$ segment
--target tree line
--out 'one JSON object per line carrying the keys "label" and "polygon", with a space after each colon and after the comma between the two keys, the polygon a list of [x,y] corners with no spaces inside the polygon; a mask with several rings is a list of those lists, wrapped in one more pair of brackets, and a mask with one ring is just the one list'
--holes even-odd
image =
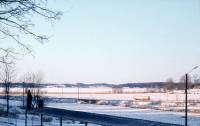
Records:
{"label": "tree line", "polygon": [[[178,83],[175,83],[173,78],[168,78],[164,84],[163,85],[163,89],[164,91],[169,90],[185,90],[186,78],[186,77],[184,74],[180,79]],[[187,78],[187,89],[191,89],[195,88],[198,89],[198,88],[200,85],[200,76],[199,78],[198,74],[194,74],[196,75],[193,75],[193,77],[189,76]],[[159,86],[158,84],[158,88],[161,88],[160,84]]]}
{"label": "tree line", "polygon": [[36,72],[38,73],[28,72],[26,73],[21,76],[22,77],[17,78],[18,73],[14,62],[12,57],[11,57],[8,55],[4,56],[6,57],[1,57],[0,68],[0,77],[1,87],[3,87],[3,93],[5,94],[5,98],[7,102],[7,113],[9,113],[9,99],[10,95],[13,95],[18,92],[16,92],[13,90],[16,86],[17,82],[23,84],[23,88],[24,92],[23,93],[27,94],[28,92],[29,89],[32,95],[33,93],[33,106],[34,104],[37,108],[38,107],[39,95],[42,91],[43,92],[42,84],[44,83],[44,73],[40,71]]}

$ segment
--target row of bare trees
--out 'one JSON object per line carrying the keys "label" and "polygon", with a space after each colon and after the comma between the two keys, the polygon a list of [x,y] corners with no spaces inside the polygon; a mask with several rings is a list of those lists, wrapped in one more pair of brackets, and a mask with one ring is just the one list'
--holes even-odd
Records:
{"label": "row of bare trees", "polygon": [[[2,58],[0,64],[0,82],[2,82],[1,85],[2,83],[1,87],[3,87],[3,92],[5,95],[7,103],[7,113],[9,113],[9,97],[17,92],[16,90],[16,86],[19,82],[23,83],[25,90],[25,92],[26,94],[29,89],[34,96],[34,102],[33,102],[36,107],[38,107],[39,94],[43,91],[42,85],[44,82],[44,73],[40,71],[36,73],[33,73],[29,72],[20,77],[20,79],[17,79],[17,70],[14,63],[13,58],[8,55],[4,56],[6,57],[0,57]],[[15,91],[13,90],[14,88],[15,90]]]}
{"label": "row of bare trees", "polygon": [[44,82],[44,73],[40,71],[36,72],[38,73],[33,73],[29,72],[20,77],[20,82],[22,82],[24,87],[22,88],[25,88],[25,92],[27,95],[28,91],[29,89],[30,91],[33,96],[33,105],[37,107],[38,107],[39,98],[39,94],[43,93],[44,91],[44,89],[42,85]]}
{"label": "row of bare trees", "polygon": [[194,87],[198,88],[196,87],[200,86],[200,76],[197,75],[199,74],[197,74],[193,75],[193,77]]}
{"label": "row of bare trees", "polygon": [[[165,91],[168,90],[175,90],[173,89],[184,90],[185,88],[186,81],[186,77],[184,74],[180,79],[179,83],[177,84],[175,83],[173,78],[168,78],[163,86],[163,90]],[[199,85],[200,87],[200,76],[199,78],[198,74],[194,74],[196,75],[193,75],[193,80],[191,76],[188,76],[187,81],[187,89],[192,89],[193,87],[198,88]],[[194,83],[194,85],[192,85],[192,79]]]}
{"label": "row of bare trees", "polygon": [[123,91],[123,87],[121,86],[113,86],[112,89],[113,92],[116,93],[122,93]]}

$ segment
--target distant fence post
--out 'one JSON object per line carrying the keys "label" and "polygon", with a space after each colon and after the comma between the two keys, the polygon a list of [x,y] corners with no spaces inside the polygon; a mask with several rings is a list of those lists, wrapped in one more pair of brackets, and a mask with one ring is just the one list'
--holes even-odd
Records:
{"label": "distant fence post", "polygon": [[43,114],[41,114],[41,126],[43,125],[42,122],[43,121],[42,118]]}
{"label": "distant fence post", "polygon": [[27,126],[27,109],[26,107],[25,118],[25,126]]}
{"label": "distant fence post", "polygon": [[168,91],[167,93],[167,103],[168,101]]}

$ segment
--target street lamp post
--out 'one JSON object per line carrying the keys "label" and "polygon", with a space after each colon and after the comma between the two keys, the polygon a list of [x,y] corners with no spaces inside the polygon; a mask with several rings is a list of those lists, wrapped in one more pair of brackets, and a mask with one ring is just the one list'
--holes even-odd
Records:
{"label": "street lamp post", "polygon": [[186,79],[185,92],[186,96],[185,94],[186,97],[185,100],[185,126],[187,126],[187,72],[186,74]]}
{"label": "street lamp post", "polygon": [[23,83],[23,109],[24,107],[24,81]]}
{"label": "street lamp post", "polygon": [[193,70],[197,68],[199,66],[194,67],[191,71],[190,70],[187,74],[186,72],[186,79],[185,92],[186,95],[184,96],[186,97],[185,100],[185,126],[187,126],[187,80],[188,76],[187,78],[188,74],[189,73]]}

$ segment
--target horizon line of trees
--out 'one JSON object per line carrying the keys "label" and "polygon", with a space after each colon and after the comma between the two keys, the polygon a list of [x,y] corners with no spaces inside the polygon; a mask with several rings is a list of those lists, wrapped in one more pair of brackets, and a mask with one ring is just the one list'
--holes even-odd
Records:
{"label": "horizon line of trees", "polygon": [[[111,88],[115,86],[127,87],[132,88],[132,87],[149,88],[159,88],[157,89],[164,88],[168,90],[177,89],[181,90],[182,89],[183,89],[185,82],[183,78],[185,77],[182,77],[182,84],[180,80],[180,82],[174,82],[173,78],[169,78],[164,82],[158,82],[140,83],[135,83],[117,84],[108,84],[104,83],[94,84],[83,84],[85,83],[76,84],[63,84],[49,83],[44,84],[46,83],[41,84],[41,87],[44,88],[47,86],[63,87],[63,85],[65,86],[66,87],[78,87],[87,88],[91,86],[100,86],[111,87]],[[190,80],[192,79],[188,80],[188,88],[192,88],[200,86],[200,79],[195,79],[193,84]],[[13,87],[23,87],[23,82],[13,82],[15,83],[10,83],[10,86]],[[30,87],[29,88],[33,87],[38,84],[34,82],[26,82],[26,87]],[[0,87],[2,87],[3,82],[2,84],[0,81]],[[195,76],[195,77],[197,76],[198,77],[197,73]],[[58,86],[61,85],[62,85],[62,86]],[[34,74],[33,72],[32,74]]]}
{"label": "horizon line of trees", "polygon": [[[164,84],[163,83],[163,88],[164,92],[167,90],[185,90],[186,80],[186,76],[184,75],[179,79],[181,80],[177,83],[175,83],[173,78],[168,78]],[[188,75],[187,80],[187,89],[191,89],[196,88],[197,90],[199,85],[200,87],[200,76],[199,78],[198,74],[196,74],[192,76],[194,77],[192,79],[192,77]],[[193,79],[193,83],[192,82]]]}

